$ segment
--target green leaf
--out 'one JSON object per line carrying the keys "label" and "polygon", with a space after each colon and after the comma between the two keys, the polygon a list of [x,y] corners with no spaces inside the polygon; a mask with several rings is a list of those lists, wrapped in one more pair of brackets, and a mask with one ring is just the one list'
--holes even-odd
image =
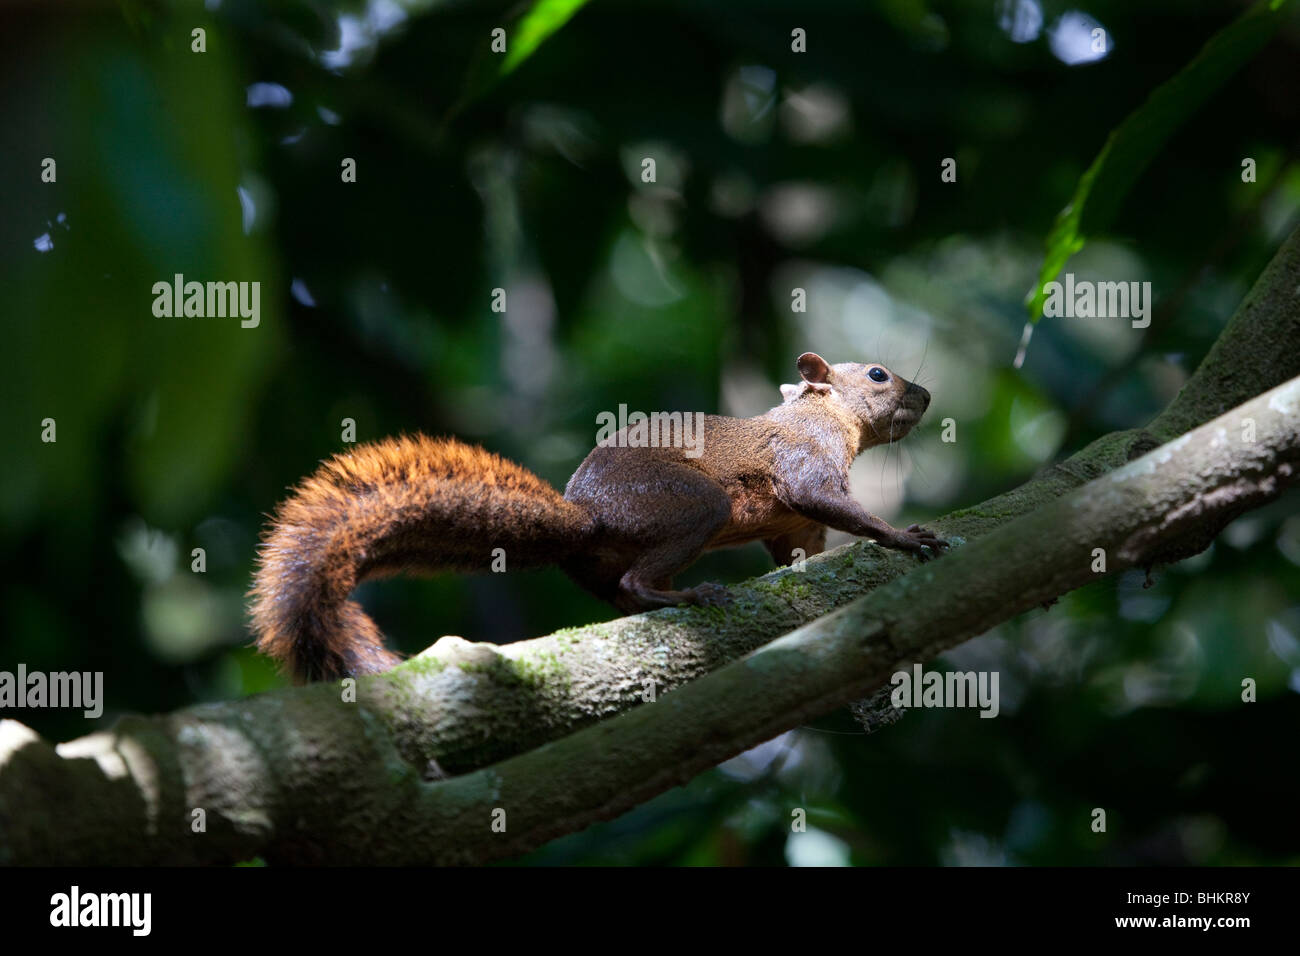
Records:
{"label": "green leaf", "polygon": [[1071,256],[1084,247],[1087,238],[1104,232],[1113,221],[1131,187],[1168,140],[1189,117],[1270,39],[1281,22],[1284,10],[1294,0],[1260,0],[1211,39],[1188,65],[1157,89],[1111,133],[1099,154],[1080,179],[1071,200],[1059,214],[1047,240],[1047,252],[1037,283],[1025,298],[1031,323],[1038,321],[1046,296],[1044,286],[1055,279]]}
{"label": "green leaf", "polygon": [[508,51],[500,69],[500,76],[508,75],[535,51],[541,44],[564,25],[580,9],[584,6],[587,0],[536,0],[531,9],[521,18],[510,41]]}
{"label": "green leaf", "polygon": [[442,118],[437,136],[444,135],[450,123],[474,102],[483,97],[538,49],[541,44],[568,22],[588,0],[535,0],[532,6],[519,20],[507,37],[507,50],[503,59],[499,53],[490,53],[486,44],[481,47],[470,63],[461,95]]}

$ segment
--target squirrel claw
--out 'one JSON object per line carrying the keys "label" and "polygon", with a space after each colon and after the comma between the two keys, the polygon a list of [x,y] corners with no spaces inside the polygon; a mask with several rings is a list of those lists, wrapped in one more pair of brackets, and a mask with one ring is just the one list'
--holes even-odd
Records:
{"label": "squirrel claw", "polygon": [[[929,560],[938,555],[945,549],[951,547],[948,542],[940,538],[932,532],[916,524],[911,524],[900,535],[898,546],[902,549],[914,553],[923,561]],[[924,548],[930,548],[930,553],[925,552]]]}

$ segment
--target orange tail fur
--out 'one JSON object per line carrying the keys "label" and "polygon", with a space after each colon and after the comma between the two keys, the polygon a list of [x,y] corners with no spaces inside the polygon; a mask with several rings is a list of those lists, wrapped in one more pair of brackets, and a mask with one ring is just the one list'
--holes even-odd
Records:
{"label": "orange tail fur", "polygon": [[488,571],[496,548],[503,548],[511,569],[553,564],[570,556],[589,540],[593,524],[587,513],[528,470],[486,450],[454,440],[416,436],[390,439],[357,448],[325,462],[281,504],[263,538],[250,610],[259,650],[280,661],[299,683],[384,671],[399,662],[399,656],[385,648],[378,627],[349,595],[360,581],[403,572]]}

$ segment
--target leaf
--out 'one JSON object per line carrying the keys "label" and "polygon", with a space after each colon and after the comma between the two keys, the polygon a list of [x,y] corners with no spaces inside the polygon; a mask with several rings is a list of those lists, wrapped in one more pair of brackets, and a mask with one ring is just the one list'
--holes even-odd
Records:
{"label": "leaf", "polygon": [[1168,140],[1189,117],[1270,39],[1282,20],[1283,12],[1294,0],[1260,0],[1238,18],[1212,37],[1192,61],[1155,91],[1111,133],[1100,153],[1081,177],[1070,201],[1059,214],[1047,240],[1047,251],[1038,281],[1026,297],[1030,322],[1038,321],[1046,296],[1044,286],[1055,279],[1070,257],[1083,248],[1087,239],[1109,228],[1131,187]]}
{"label": "leaf", "polygon": [[568,22],[588,0],[535,0],[531,8],[522,16],[508,36],[507,50],[503,59],[500,53],[490,52],[486,44],[481,47],[470,63],[460,97],[450,106],[439,124],[437,136],[441,138],[446,132],[450,124],[470,105],[483,97],[538,49],[541,44]]}
{"label": "leaf", "polygon": [[547,39],[561,27],[586,4],[587,0],[536,0],[531,9],[521,18],[511,39],[509,49],[500,69],[500,76],[508,75],[533,53]]}

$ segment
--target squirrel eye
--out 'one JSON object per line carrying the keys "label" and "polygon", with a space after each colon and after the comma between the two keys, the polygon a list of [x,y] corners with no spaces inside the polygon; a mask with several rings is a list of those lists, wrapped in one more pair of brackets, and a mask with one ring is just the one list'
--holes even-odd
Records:
{"label": "squirrel eye", "polygon": [[868,372],[868,376],[873,382],[882,383],[888,380],[888,375],[883,368],[877,366],[871,368]]}

